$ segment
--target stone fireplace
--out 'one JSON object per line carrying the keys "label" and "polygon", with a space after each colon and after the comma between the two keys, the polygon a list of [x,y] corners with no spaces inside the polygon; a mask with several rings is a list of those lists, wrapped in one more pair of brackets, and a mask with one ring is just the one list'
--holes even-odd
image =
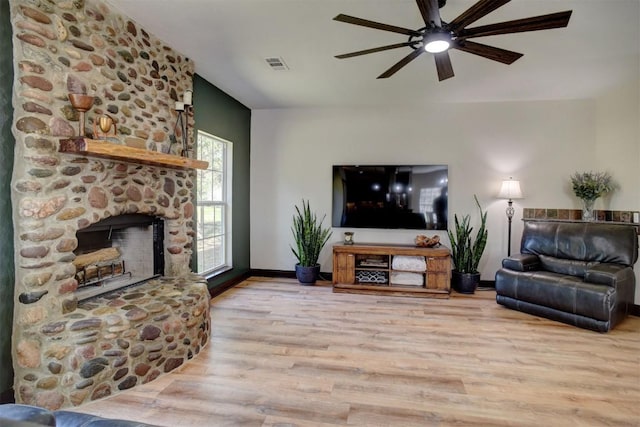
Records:
{"label": "stone fireplace", "polygon": [[[45,2],[11,0],[15,78],[13,91],[15,151],[12,191],[16,273],[12,349],[15,377],[15,400],[52,409],[74,406],[143,384],[175,369],[199,353],[208,340],[210,330],[209,297],[205,280],[190,271],[194,210],[192,195],[195,172],[179,163],[145,162],[119,155],[116,160],[82,153],[60,152],[61,140],[77,138],[79,117],[67,101],[69,91],[83,91],[94,96],[94,106],[86,115],[88,130],[99,115],[108,114],[115,121],[119,137],[97,143],[116,144],[143,152],[179,152],[181,148],[170,144],[177,113],[171,108],[183,92],[192,88],[193,63],[102,2],[92,0]],[[88,289],[123,281],[120,289],[101,289],[94,295],[82,295]],[[135,222],[131,230],[121,225],[130,221]],[[115,246],[118,255],[106,255],[99,251],[113,252]],[[192,111],[187,118],[193,129]]]}

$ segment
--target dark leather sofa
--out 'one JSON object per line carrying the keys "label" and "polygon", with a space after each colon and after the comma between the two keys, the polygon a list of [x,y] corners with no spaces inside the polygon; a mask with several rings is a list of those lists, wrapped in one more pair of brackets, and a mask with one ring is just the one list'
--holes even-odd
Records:
{"label": "dark leather sofa", "polygon": [[552,221],[525,221],[520,253],[503,260],[502,268],[495,274],[496,302],[506,307],[599,332],[607,332],[623,320],[629,313],[634,302],[635,278],[633,267],[638,258],[638,229],[632,225]]}
{"label": "dark leather sofa", "polygon": [[5,427],[39,427],[43,426],[62,427],[158,427],[152,425],[129,420],[125,420],[105,418],[93,415],[63,410],[50,411],[46,409],[35,406],[18,404],[4,404],[0,406],[0,426]]}

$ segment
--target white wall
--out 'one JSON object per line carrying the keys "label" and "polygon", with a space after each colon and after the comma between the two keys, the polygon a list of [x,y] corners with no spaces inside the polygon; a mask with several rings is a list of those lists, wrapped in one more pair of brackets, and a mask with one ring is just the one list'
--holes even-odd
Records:
{"label": "white wall", "polygon": [[[637,187],[638,133],[617,141],[616,152],[601,158],[603,141],[599,137],[605,125],[597,121],[598,104],[594,101],[556,101],[551,102],[460,104],[446,104],[424,109],[370,109],[366,108],[326,109],[256,110],[252,112],[251,190],[251,267],[257,269],[292,270],[296,260],[288,247],[292,242],[290,226],[295,204],[299,204],[302,198],[309,199],[315,212],[328,215],[325,224],[330,225],[331,201],[331,168],[332,164],[383,163],[432,163],[449,165],[449,215],[471,213],[474,219],[478,218],[472,195],[477,194],[482,205],[488,212],[489,242],[480,266],[483,280],[492,280],[507,250],[506,201],[495,198],[502,180],[512,176],[520,181],[525,199],[515,201],[516,214],[513,225],[512,250],[517,252],[522,226],[522,207],[580,208],[579,201],[573,196],[568,178],[576,170],[609,169],[624,189]],[[355,229],[355,242],[411,243],[417,231]],[[615,209],[640,209],[640,201],[633,199],[633,190],[625,190],[621,197],[606,201]],[[321,256],[322,271],[332,271],[331,248],[327,246]],[[341,241],[343,229],[334,229],[333,242]],[[439,232],[441,238],[448,244],[445,232]],[[630,159],[627,155],[635,150],[636,155]]]}
{"label": "white wall", "polygon": [[[622,210],[627,209],[640,210],[640,78],[626,84],[613,89],[605,96],[598,99],[596,106],[596,169],[610,171],[619,187],[610,195],[603,200],[611,204],[611,209]],[[635,269],[636,283],[635,303],[640,305],[640,263],[636,263]],[[640,64],[638,64],[638,74],[640,77]]]}
{"label": "white wall", "polygon": [[609,171],[619,185],[616,189],[608,198],[612,209],[620,210],[631,209],[640,210],[640,77],[626,85],[614,88],[605,96],[598,99],[596,105],[596,162],[594,168]]}

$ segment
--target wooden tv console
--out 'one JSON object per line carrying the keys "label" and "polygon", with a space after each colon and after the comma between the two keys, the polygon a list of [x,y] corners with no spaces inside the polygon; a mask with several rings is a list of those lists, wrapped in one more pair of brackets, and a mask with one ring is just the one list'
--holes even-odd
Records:
{"label": "wooden tv console", "polygon": [[[443,246],[432,248],[417,247],[412,245],[357,244],[350,245],[338,244],[333,246],[333,292],[340,292],[373,294],[382,295],[389,294],[407,296],[435,298],[448,298],[450,294],[451,262],[449,249]],[[411,279],[421,280],[422,284],[394,284],[392,277],[396,278],[409,271],[393,269],[393,259],[397,256],[413,256],[424,257],[426,264],[426,269],[419,271],[412,270]]]}

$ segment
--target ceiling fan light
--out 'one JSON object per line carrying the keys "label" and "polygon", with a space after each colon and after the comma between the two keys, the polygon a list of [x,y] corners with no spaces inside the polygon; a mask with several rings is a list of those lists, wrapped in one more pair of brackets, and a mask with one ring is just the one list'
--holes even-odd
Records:
{"label": "ceiling fan light", "polygon": [[438,53],[446,51],[450,46],[450,45],[449,41],[443,40],[434,40],[426,43],[424,46],[425,51],[429,52],[430,53]]}
{"label": "ceiling fan light", "polygon": [[425,51],[431,53],[438,53],[446,51],[450,47],[451,43],[451,34],[441,29],[433,29],[423,37],[424,48]]}

